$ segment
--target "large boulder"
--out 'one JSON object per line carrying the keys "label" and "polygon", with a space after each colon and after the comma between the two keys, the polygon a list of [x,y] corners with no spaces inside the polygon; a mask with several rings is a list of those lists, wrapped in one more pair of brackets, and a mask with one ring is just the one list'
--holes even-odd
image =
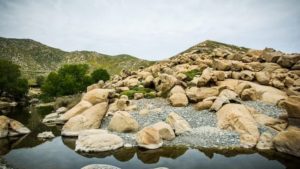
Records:
{"label": "large boulder", "polygon": [[117,111],[112,118],[108,126],[108,129],[113,131],[122,132],[132,132],[137,131],[139,127],[138,123],[134,118],[134,117],[127,112],[125,111]]}
{"label": "large boulder", "polygon": [[168,124],[164,122],[158,122],[152,125],[152,127],[156,129],[157,130],[158,130],[160,137],[164,140],[173,140],[175,138],[175,134],[171,126]]}
{"label": "large boulder", "polygon": [[108,108],[108,103],[106,102],[101,102],[103,103],[99,103],[86,110],[82,113],[73,117],[67,121],[67,123],[63,126],[62,131],[62,135],[67,136],[77,136],[80,131],[88,129],[94,129],[99,128],[100,125],[102,120],[106,113]]}
{"label": "large boulder", "polygon": [[119,167],[111,166],[112,165],[100,164],[92,164],[85,166],[80,169],[121,169]]}
{"label": "large boulder", "polygon": [[177,78],[174,76],[166,74],[163,74],[159,75],[156,79],[155,77],[154,82],[156,90],[162,93],[166,93],[167,92],[175,86],[177,82]]}
{"label": "large boulder", "polygon": [[238,95],[233,91],[228,89],[223,89],[225,90],[222,90],[218,97],[215,100],[210,109],[216,111],[218,111],[223,105],[231,102],[232,101],[236,102],[238,101],[237,99]]}
{"label": "large boulder", "polygon": [[213,104],[213,101],[209,100],[205,101],[198,102],[195,106],[195,109],[199,111],[203,110],[210,109]]}
{"label": "large boulder", "polygon": [[92,105],[90,102],[83,100],[81,101],[76,105],[61,116],[60,118],[62,121],[66,121],[75,116],[82,113],[84,111],[93,106]]}
{"label": "large boulder", "polygon": [[275,147],[277,151],[293,155],[299,157],[300,157],[300,131],[299,129],[295,130],[289,129],[285,131],[283,131],[281,132],[276,135],[273,140],[274,147]]}
{"label": "large boulder", "polygon": [[7,137],[9,130],[8,131],[9,123],[9,118],[8,118],[5,116],[0,116],[0,138],[2,138]]}
{"label": "large boulder", "polygon": [[214,69],[219,70],[226,71],[231,69],[231,62],[228,60],[224,60],[214,59],[213,64]]}
{"label": "large boulder", "polygon": [[191,87],[191,88],[186,89],[186,93],[189,99],[190,100],[194,102],[198,102],[201,101],[206,98],[213,96],[218,96],[219,94],[219,88],[217,87],[203,87],[199,88],[195,87]]}
{"label": "large boulder", "polygon": [[217,120],[218,120],[217,124],[219,128],[224,129],[233,130],[239,133],[240,135],[241,144],[245,147],[249,148],[250,147],[254,147],[256,144],[258,140],[260,135],[259,132],[256,122],[252,116],[251,113],[247,107],[243,105],[239,104],[225,104],[217,113]]}
{"label": "large boulder", "polygon": [[136,135],[136,141],[138,145],[139,146],[148,149],[156,149],[162,146],[163,143],[158,130],[153,127],[149,126],[148,126],[139,131]]}
{"label": "large boulder", "polygon": [[251,71],[245,70],[243,71],[241,71],[240,77],[241,79],[246,81],[250,81],[254,80],[255,76],[255,73]]}
{"label": "large boulder", "polygon": [[116,135],[107,133],[107,131],[106,130],[96,129],[90,129],[92,130],[87,130],[81,131],[78,135],[78,139],[76,140],[76,144],[75,151],[90,152],[100,152],[114,150],[123,147],[124,143],[123,139],[120,137]]}
{"label": "large boulder", "polygon": [[294,64],[296,64],[299,60],[300,62],[300,56],[299,54],[297,55],[284,55],[280,57],[277,61],[277,65],[278,64],[283,67],[288,68],[292,68]]}
{"label": "large boulder", "polygon": [[114,90],[110,89],[94,89],[90,91],[89,91],[85,94],[84,95],[81,99],[89,102],[94,105],[95,104],[103,102],[107,102],[108,101],[108,97],[114,93]]}
{"label": "large boulder", "polygon": [[24,135],[30,133],[31,131],[21,123],[15,120],[14,120],[2,115],[1,117],[0,115],[0,138],[4,138],[10,136],[15,136]]}
{"label": "large boulder", "polygon": [[259,72],[257,72],[255,73],[255,77],[258,83],[262,84],[263,85],[268,85],[270,81],[271,76],[269,72],[263,71]]}
{"label": "large boulder", "polygon": [[282,52],[276,51],[274,49],[270,48],[265,48],[262,53],[261,56],[261,58],[265,60],[267,62],[271,62],[276,63],[277,61],[283,54]]}
{"label": "large boulder", "polygon": [[300,96],[291,96],[287,98],[287,99],[280,102],[279,101],[279,106],[283,107],[287,111],[289,119],[290,118],[295,118],[300,119]]}
{"label": "large boulder", "polygon": [[192,129],[190,125],[185,119],[174,112],[171,112],[166,119],[166,122],[175,130],[175,134],[178,135],[182,134],[183,133],[191,131],[191,129]]}
{"label": "large boulder", "polygon": [[176,93],[172,94],[169,98],[169,100],[172,106],[177,107],[183,107],[188,105],[188,99],[185,93]]}
{"label": "large boulder", "polygon": [[272,140],[273,138],[272,134],[268,132],[263,132],[265,133],[262,133],[256,146],[256,148],[262,150],[266,150],[273,149],[273,144]]}

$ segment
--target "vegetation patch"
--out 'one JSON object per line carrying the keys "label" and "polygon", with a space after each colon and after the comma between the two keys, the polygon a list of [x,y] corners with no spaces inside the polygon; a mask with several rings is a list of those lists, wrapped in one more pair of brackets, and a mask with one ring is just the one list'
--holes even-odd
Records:
{"label": "vegetation patch", "polygon": [[189,81],[193,80],[193,78],[197,75],[201,75],[203,70],[196,69],[192,69],[194,70],[191,70],[187,72],[183,73],[187,76],[187,80]]}
{"label": "vegetation patch", "polygon": [[156,97],[155,92],[155,90],[149,88],[139,87],[134,87],[129,90],[121,92],[121,95],[125,95],[129,97],[128,98],[132,99],[134,98],[134,94],[137,93],[143,93],[145,98],[154,98]]}

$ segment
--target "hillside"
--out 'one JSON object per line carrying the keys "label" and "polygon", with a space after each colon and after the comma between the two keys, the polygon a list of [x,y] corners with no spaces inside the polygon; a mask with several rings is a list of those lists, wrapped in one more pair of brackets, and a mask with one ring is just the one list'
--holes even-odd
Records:
{"label": "hillside", "polygon": [[122,69],[135,70],[142,66],[146,67],[155,63],[151,61],[142,60],[132,56],[123,54],[121,55],[112,56],[90,51],[79,51],[69,52],[63,51],[59,49],[50,47],[36,41],[28,39],[18,39],[4,38],[0,37],[0,58],[10,60],[17,64],[21,66],[21,69],[25,77],[34,77],[41,74],[44,75],[59,68],[60,67],[65,64],[85,63],[90,65],[91,70],[101,67],[107,69],[110,74],[118,74]]}

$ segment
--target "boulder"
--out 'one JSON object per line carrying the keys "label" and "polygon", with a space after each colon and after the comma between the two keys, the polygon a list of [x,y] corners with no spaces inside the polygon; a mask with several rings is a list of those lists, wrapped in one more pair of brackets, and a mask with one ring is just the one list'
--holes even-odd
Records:
{"label": "boulder", "polygon": [[270,81],[271,76],[269,72],[263,71],[259,72],[257,72],[255,73],[255,77],[258,83],[262,84],[263,85],[268,85]]}
{"label": "boulder", "polygon": [[219,88],[217,87],[203,87],[199,88],[195,87],[191,87],[191,88],[186,89],[186,93],[189,99],[190,100],[194,102],[198,102],[206,98],[213,96],[218,96],[219,94]]}
{"label": "boulder", "polygon": [[56,137],[54,135],[51,131],[47,131],[45,132],[40,133],[36,136],[39,138],[44,139],[50,139]]}
{"label": "boulder", "polygon": [[123,147],[124,143],[123,139],[120,137],[116,135],[107,133],[107,131],[99,129],[93,129],[91,130],[87,130],[81,131],[78,135],[78,139],[76,140],[76,144],[75,151],[88,152],[100,152],[114,150]]}
{"label": "boulder", "polygon": [[257,100],[259,98],[257,93],[256,92],[254,88],[249,88],[244,90],[243,90],[241,94],[241,99],[245,101],[250,100]]}
{"label": "boulder", "polygon": [[113,95],[111,94],[114,93],[114,90],[110,89],[94,89],[90,91],[89,91],[85,94],[84,95],[81,99],[89,102],[94,105],[98,103],[107,102],[108,100],[109,95]]}
{"label": "boulder", "polygon": [[170,96],[176,93],[181,93],[185,94],[185,91],[182,86],[178,85],[177,85],[173,87],[169,93]]}
{"label": "boulder", "polygon": [[112,118],[108,126],[108,129],[112,131],[121,132],[132,132],[137,131],[139,127],[138,123],[134,118],[134,117],[127,112],[125,111],[117,111]]}
{"label": "boulder", "polygon": [[213,67],[214,69],[219,70],[226,71],[231,69],[231,62],[228,60],[224,60],[214,59],[213,63]]}
{"label": "boulder", "polygon": [[61,116],[60,118],[62,121],[66,121],[75,116],[82,113],[84,111],[93,106],[92,105],[90,102],[83,100],[81,101],[76,105]]}
{"label": "boulder", "polygon": [[159,131],[153,127],[149,126],[148,126],[139,131],[136,135],[136,141],[139,147],[142,147],[148,149],[156,149],[162,146],[163,143],[160,137]]}
{"label": "boulder", "polygon": [[5,116],[0,116],[0,138],[3,138],[8,136],[8,135],[9,129],[8,131],[9,123],[9,118],[8,118]]}
{"label": "boulder", "polygon": [[219,95],[214,102],[211,107],[210,110],[218,111],[224,104],[227,104],[231,102],[231,101],[238,102],[237,97],[238,95],[233,91],[228,89],[224,89]]}
{"label": "boulder", "polygon": [[168,92],[168,91],[174,87],[177,82],[177,78],[174,76],[166,74],[162,74],[160,75],[156,78],[154,80],[155,87],[157,91],[164,93]]}
{"label": "boulder", "polygon": [[261,56],[261,58],[265,60],[267,62],[271,62],[276,63],[277,61],[283,54],[282,52],[276,51],[274,49],[270,48],[265,48],[262,53]]}
{"label": "boulder", "polygon": [[[200,87],[207,85],[207,82],[208,84],[211,80],[213,75],[213,71],[212,68],[207,68],[205,69],[204,69],[200,77],[195,81],[197,86]],[[194,79],[193,80],[194,82]]]}
{"label": "boulder", "polygon": [[268,132],[263,132],[265,133],[262,133],[260,137],[256,146],[257,149],[264,150],[268,150],[273,149],[273,144],[272,140],[273,138],[272,134]]}
{"label": "boulder", "polygon": [[88,129],[95,129],[100,127],[101,122],[107,111],[108,107],[108,103],[107,102],[103,102],[95,105],[86,110],[82,113],[71,118],[65,124],[62,129],[62,135],[67,136],[77,136],[80,131]]}
{"label": "boulder", "polygon": [[176,94],[172,94],[169,99],[170,102],[172,106],[177,107],[183,107],[188,105],[188,99],[185,93],[174,93]]}
{"label": "boulder", "polygon": [[256,122],[252,116],[251,113],[247,107],[243,105],[239,104],[225,104],[217,113],[217,120],[218,120],[217,124],[220,129],[224,129],[233,130],[239,133],[240,135],[241,144],[245,147],[249,148],[255,146],[258,140],[260,135],[259,132]]}
{"label": "boulder", "polygon": [[294,64],[296,64],[299,60],[300,62],[300,56],[299,54],[297,55],[287,54],[282,56],[277,60],[277,64],[278,64],[283,67],[286,68],[292,68]]}
{"label": "boulder", "polygon": [[171,112],[166,119],[166,122],[175,130],[175,134],[178,135],[182,134],[183,133],[191,131],[192,128],[191,127],[187,121],[183,118],[177,114],[173,112]]}
{"label": "boulder", "polygon": [[243,70],[245,71],[241,71],[240,78],[243,80],[250,81],[254,80],[255,76],[255,73],[247,70]]}
{"label": "boulder", "polygon": [[287,111],[289,119],[290,118],[295,118],[300,119],[300,96],[291,96],[289,97],[285,100],[279,102],[279,106],[284,108]]}
{"label": "boulder", "polygon": [[119,167],[111,166],[112,165],[100,164],[92,164],[85,166],[80,169],[121,169]]}
{"label": "boulder", "polygon": [[195,109],[199,111],[203,110],[210,109],[211,105],[212,107],[213,101],[209,100],[207,101],[203,101],[199,102],[195,105]]}
{"label": "boulder", "polygon": [[171,126],[168,124],[164,122],[158,122],[152,125],[152,127],[156,129],[157,130],[158,130],[160,137],[164,140],[169,140],[169,141],[174,139],[175,138],[175,134]]}
{"label": "boulder", "polygon": [[300,131],[298,130],[292,130],[288,129],[288,130],[280,132],[274,137],[273,142],[274,146],[277,151],[300,157]]}
{"label": "boulder", "polygon": [[5,116],[1,115],[0,118],[0,138],[4,138],[8,136],[15,136],[24,135],[30,133],[31,131],[21,123],[15,120],[9,118]]}
{"label": "boulder", "polygon": [[30,133],[31,131],[21,123],[18,121],[11,119],[10,118],[9,127],[10,131],[17,133],[17,135],[22,135]]}

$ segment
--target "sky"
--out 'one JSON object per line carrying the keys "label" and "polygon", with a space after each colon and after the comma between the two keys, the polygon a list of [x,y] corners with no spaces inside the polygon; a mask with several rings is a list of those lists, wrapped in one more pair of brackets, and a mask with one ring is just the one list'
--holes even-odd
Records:
{"label": "sky", "polygon": [[271,47],[286,52],[300,52],[300,0],[0,0],[0,36],[10,38],[29,38],[53,47],[59,48],[66,51],[83,50],[89,50],[112,55],[123,54],[128,54],[148,60],[159,60],[168,58],[190,47],[208,39],[258,49],[262,49],[266,47]]}

